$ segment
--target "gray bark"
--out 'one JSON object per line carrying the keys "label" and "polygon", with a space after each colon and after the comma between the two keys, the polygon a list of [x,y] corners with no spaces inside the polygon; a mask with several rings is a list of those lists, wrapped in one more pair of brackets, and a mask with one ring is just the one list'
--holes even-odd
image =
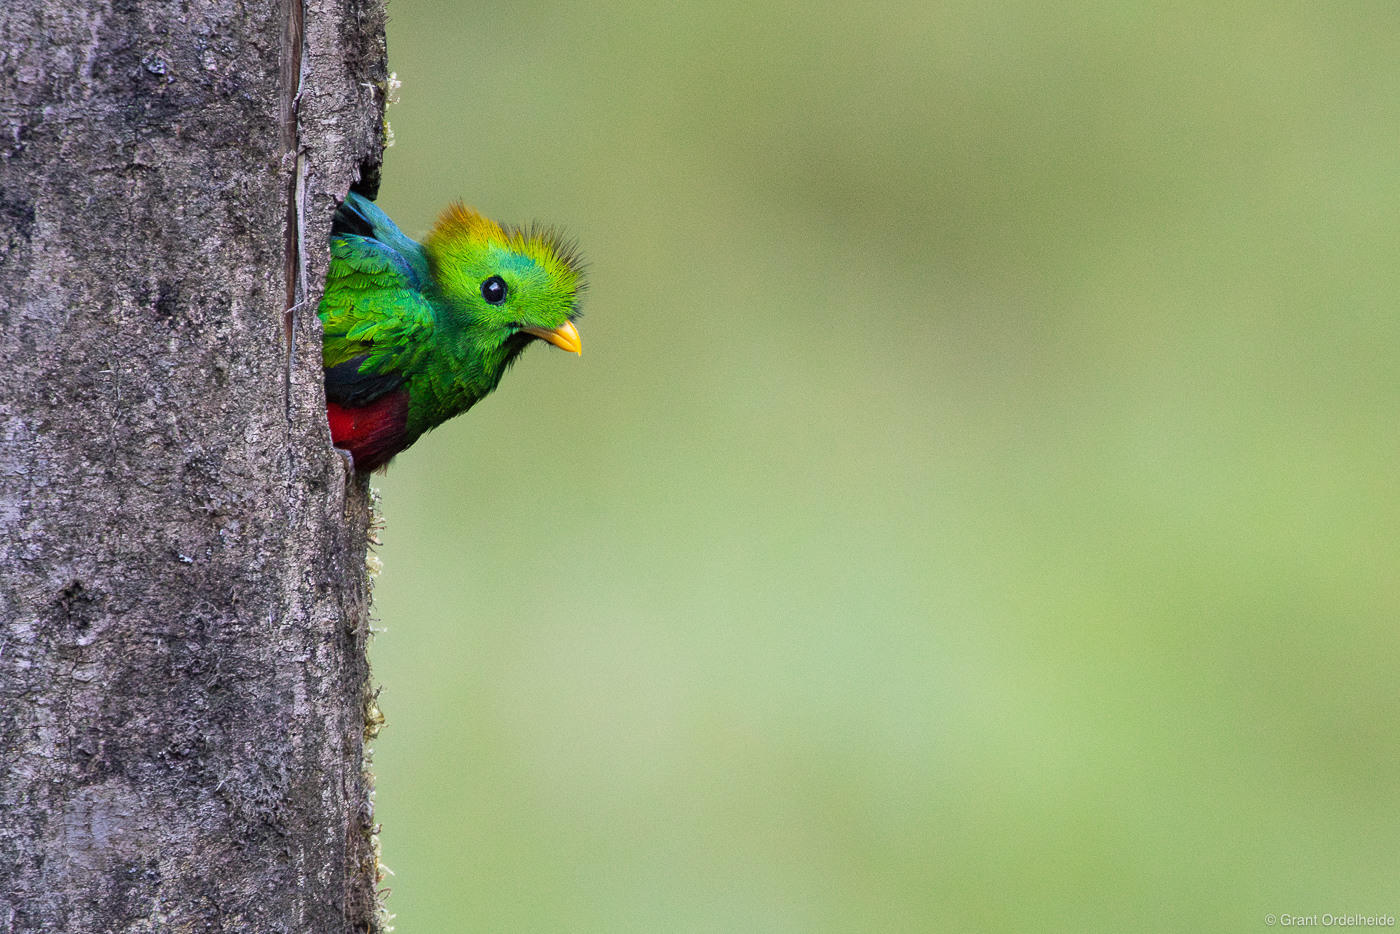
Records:
{"label": "gray bark", "polygon": [[0,4],[0,931],[375,931],[375,854],[363,745],[369,711],[365,561],[367,491],[329,446],[315,315],[332,209],[361,171],[378,170],[385,72],[382,0],[3,0]]}

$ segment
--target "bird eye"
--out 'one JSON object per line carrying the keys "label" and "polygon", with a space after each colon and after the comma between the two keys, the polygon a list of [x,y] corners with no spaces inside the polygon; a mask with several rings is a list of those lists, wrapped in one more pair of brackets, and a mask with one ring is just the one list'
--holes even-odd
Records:
{"label": "bird eye", "polygon": [[480,290],[483,297],[487,302],[493,305],[500,305],[505,301],[507,294],[507,287],[503,279],[499,276],[492,276],[483,282]]}

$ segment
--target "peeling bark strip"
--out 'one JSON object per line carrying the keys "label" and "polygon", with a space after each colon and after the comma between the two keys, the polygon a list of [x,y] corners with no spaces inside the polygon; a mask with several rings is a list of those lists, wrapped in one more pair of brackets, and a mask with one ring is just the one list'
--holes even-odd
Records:
{"label": "peeling bark strip", "polygon": [[383,0],[3,0],[0,13],[0,731],[0,932],[213,931],[376,931],[372,816],[362,758],[368,694],[364,560],[368,499],[328,445],[316,316],[292,313],[319,300],[331,212],[362,169],[378,168],[385,64]]}

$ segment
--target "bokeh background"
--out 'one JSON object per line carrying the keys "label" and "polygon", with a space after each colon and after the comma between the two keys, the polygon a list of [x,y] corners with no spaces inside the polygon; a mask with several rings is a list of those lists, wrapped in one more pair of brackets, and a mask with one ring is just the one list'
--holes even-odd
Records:
{"label": "bokeh background", "polygon": [[460,196],[501,221],[551,220],[578,237],[591,263],[581,358],[535,346],[488,401],[420,442],[379,479],[387,522],[373,659],[389,724],[375,745],[379,815],[398,931],[668,933],[1266,931],[1266,915],[1400,914],[1400,317],[1400,12],[1393,3],[1149,2],[476,3],[392,0],[390,64],[403,82],[379,203],[411,234],[423,234],[447,199]]}

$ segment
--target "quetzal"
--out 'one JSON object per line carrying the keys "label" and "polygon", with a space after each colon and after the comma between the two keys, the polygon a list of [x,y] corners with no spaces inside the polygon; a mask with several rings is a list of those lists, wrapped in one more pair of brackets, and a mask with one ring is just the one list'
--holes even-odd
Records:
{"label": "quetzal", "polygon": [[463,412],[495,389],[513,360],[536,338],[580,354],[581,340],[574,324],[584,280],[577,250],[551,230],[505,228],[458,203],[446,208],[422,245],[403,234],[383,211],[361,195],[351,192],[334,215],[328,280],[318,311],[324,326],[323,357],[328,416],[334,446],[350,452],[356,471],[376,470],[430,429]]}

